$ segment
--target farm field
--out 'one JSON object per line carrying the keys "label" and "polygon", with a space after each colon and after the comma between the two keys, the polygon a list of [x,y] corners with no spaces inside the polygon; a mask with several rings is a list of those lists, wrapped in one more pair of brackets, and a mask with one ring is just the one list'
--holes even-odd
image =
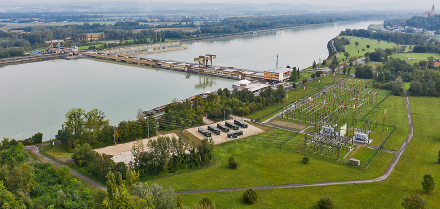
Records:
{"label": "farm field", "polygon": [[[260,190],[256,190],[261,200],[254,205],[250,206],[244,204],[242,198],[243,191],[213,193],[193,194],[182,194],[185,204],[190,205],[200,201],[204,197],[210,197],[216,204],[217,208],[317,208],[316,203],[321,197],[329,197],[335,204],[336,208],[403,208],[400,204],[403,197],[417,194],[423,197],[427,202],[427,208],[438,208],[440,205],[440,193],[438,187],[432,194],[426,194],[422,189],[421,182],[424,174],[432,174],[435,179],[440,179],[440,167],[437,162],[438,151],[440,148],[440,130],[436,128],[440,125],[440,114],[436,109],[440,104],[440,98],[426,97],[410,97],[410,101],[414,126],[414,135],[406,150],[403,154],[393,173],[387,180],[374,183],[295,188]],[[405,117],[396,118],[398,129],[405,130],[401,135],[404,139],[399,141],[404,141],[408,133],[408,121],[404,113]],[[380,151],[366,171],[376,169],[373,165],[387,154]],[[392,96],[395,105],[404,106],[404,97],[396,97]],[[337,174],[346,175],[342,171]],[[316,159],[311,158],[311,162]],[[393,110],[390,106],[389,111]]]}

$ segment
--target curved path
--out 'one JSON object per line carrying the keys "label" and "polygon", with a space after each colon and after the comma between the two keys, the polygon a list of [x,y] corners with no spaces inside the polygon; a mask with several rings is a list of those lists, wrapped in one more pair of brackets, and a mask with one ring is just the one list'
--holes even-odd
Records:
{"label": "curved path", "polygon": [[278,185],[267,186],[245,187],[236,188],[218,189],[196,190],[180,191],[176,191],[177,194],[188,193],[201,193],[214,192],[235,191],[246,190],[251,188],[255,190],[262,189],[274,189],[285,188],[300,187],[323,186],[332,185],[353,184],[377,182],[385,180],[390,176],[399,160],[409,143],[412,138],[413,134],[413,126],[410,107],[408,96],[407,92],[405,90],[405,97],[406,101],[407,113],[409,125],[409,133],[405,141],[388,167],[383,175],[377,178],[373,179],[364,180],[342,181],[331,182],[313,183],[290,184]]}
{"label": "curved path", "polygon": [[[390,176],[399,160],[409,143],[412,138],[413,134],[413,126],[410,107],[408,95],[405,90],[405,97],[406,101],[407,113],[409,125],[409,133],[405,141],[388,167],[383,175],[377,178],[373,179],[364,180],[342,181],[331,182],[313,183],[290,184],[278,185],[267,186],[245,187],[234,188],[218,189],[196,190],[176,191],[177,194],[192,193],[224,192],[227,191],[237,191],[246,190],[250,188],[255,190],[262,189],[276,189],[283,188],[302,187],[321,186],[334,185],[353,184],[377,182],[385,180]],[[70,173],[80,179],[100,189],[106,190],[106,187],[91,179],[73,170],[70,170]],[[39,152],[39,148],[45,145],[48,145],[49,143],[29,147],[33,153],[39,157],[57,166],[63,166],[54,160],[47,157],[43,155]]]}
{"label": "curved path", "polygon": [[[62,167],[60,166],[64,165],[52,159],[45,156],[39,152],[39,149],[43,146],[49,145],[49,143],[44,143],[34,146],[27,146],[26,148],[30,149],[35,155],[44,160],[58,167]],[[79,173],[71,169],[68,170],[70,170],[70,174],[82,180],[95,187],[99,189],[106,190],[107,188],[101,184]]]}

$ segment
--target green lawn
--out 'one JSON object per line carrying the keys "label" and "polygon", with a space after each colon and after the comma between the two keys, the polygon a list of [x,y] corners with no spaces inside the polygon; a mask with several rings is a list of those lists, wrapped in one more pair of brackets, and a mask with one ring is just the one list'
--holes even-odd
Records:
{"label": "green lawn", "polygon": [[70,156],[74,153],[69,153],[61,143],[57,144],[53,145],[55,146],[51,146],[49,145],[42,148],[43,149],[49,154],[53,156],[53,157],[60,158],[65,158],[72,157]]}
{"label": "green lawn", "polygon": [[[281,189],[257,190],[260,201],[250,207],[243,203],[242,197],[243,191],[214,193],[192,194],[183,194],[184,201],[185,205],[192,205],[200,200],[204,197],[209,197],[215,202],[218,208],[317,208],[316,202],[322,197],[329,197],[335,204],[337,208],[394,208],[399,209],[403,207],[400,204],[403,197],[411,195],[419,195],[426,199],[427,203],[427,208],[435,209],[440,207],[440,188],[437,187],[430,195],[423,192],[421,182],[424,174],[432,174],[437,181],[437,186],[440,178],[440,167],[437,161],[438,152],[440,149],[440,129],[436,128],[440,126],[440,112],[437,110],[440,105],[440,98],[426,97],[411,97],[410,100],[415,132],[411,142],[397,164],[393,173],[387,180],[373,183],[328,186],[293,188]],[[401,113],[395,113],[398,130],[405,130],[401,135],[402,139],[401,141],[405,140],[408,133],[408,122],[405,114]],[[389,157],[389,153],[383,152],[379,152],[366,171],[375,170],[374,165],[378,162],[383,162],[383,159]],[[392,107],[400,109],[401,105],[404,101],[404,97],[392,97],[394,101]],[[342,170],[335,173],[339,175],[345,175],[345,172]],[[304,175],[313,175],[313,171]],[[392,102],[387,102],[387,107]],[[389,111],[393,110],[390,106]],[[311,162],[315,161],[312,157]],[[401,114],[405,116],[400,117]]]}
{"label": "green lawn", "polygon": [[[163,186],[170,186],[178,190],[209,189],[232,188],[237,187],[270,185],[294,183],[319,182],[375,178],[381,175],[393,158],[394,154],[388,154],[378,155],[374,160],[368,169],[364,170],[356,167],[311,156],[309,164],[302,164],[302,159],[304,155],[291,150],[279,148],[280,143],[292,137],[293,132],[281,130],[275,130],[269,132],[243,139],[229,142],[215,146],[214,152],[218,159],[215,165],[203,169],[174,174],[162,178],[146,181],[149,183],[157,183]],[[230,156],[234,156],[239,168],[235,170],[228,168],[227,162]],[[304,135],[300,134],[287,142],[297,144],[303,143]]]}
{"label": "green lawn", "polygon": [[353,158],[360,160],[360,166],[362,167],[366,165],[374,155],[377,151],[378,150],[368,148],[366,147],[360,147],[352,157]]}
{"label": "green lawn", "polygon": [[[392,48],[395,46],[397,47],[396,43],[392,42],[388,43],[387,41],[380,41],[378,44],[378,40],[360,37],[350,36],[340,36],[351,40],[349,45],[345,45],[345,51],[349,53],[351,57],[352,56],[357,56],[357,57],[361,56],[363,57],[365,53],[370,52],[374,52],[377,47],[380,47],[384,49],[388,48]],[[342,59],[345,59],[344,53],[341,52],[339,56],[339,60],[342,61]],[[355,43],[357,42],[360,44],[356,47]],[[370,44],[370,48],[365,47]]]}
{"label": "green lawn", "polygon": [[[399,58],[404,60],[408,63],[412,65],[413,64],[423,60],[428,60],[428,57],[432,56],[433,57],[436,59],[440,59],[440,54],[432,53],[396,53],[391,56],[391,57],[395,58]],[[410,57],[415,59],[407,59],[410,58]]]}
{"label": "green lawn", "polygon": [[[270,117],[275,114],[274,111],[287,105],[285,101],[281,103],[277,104],[255,112],[246,116],[245,117],[256,120],[257,119],[264,117],[262,121]],[[328,75],[321,78],[321,85],[319,85],[319,79],[316,79],[310,82],[306,83],[306,86],[305,95],[307,95],[319,89],[319,88],[332,83],[334,79],[333,75]],[[302,98],[304,94],[304,90],[303,86],[300,86],[296,88],[289,91],[288,92],[288,103],[292,103],[298,99]],[[336,74],[336,81],[350,77],[350,75]],[[267,115],[270,114],[269,116]]]}

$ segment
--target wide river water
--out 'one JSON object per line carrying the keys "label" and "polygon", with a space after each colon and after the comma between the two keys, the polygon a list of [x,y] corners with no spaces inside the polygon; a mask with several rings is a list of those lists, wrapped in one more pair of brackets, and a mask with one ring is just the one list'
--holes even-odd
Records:
{"label": "wide river water", "polygon": [[[116,125],[123,120],[134,120],[138,109],[148,110],[161,105],[169,103],[175,98],[184,99],[197,94],[222,88],[231,88],[233,80],[189,74],[167,70],[97,61],[88,59],[78,60],[56,60],[1,67],[0,73],[0,137],[11,137],[17,139],[23,139],[29,137],[38,132],[43,132],[43,140],[53,139],[65,120],[65,113],[72,108],[82,108],[88,111],[94,108],[102,109],[112,125]],[[217,54],[214,65],[221,66],[232,66],[240,68],[262,71],[276,67],[276,54],[279,54],[279,66],[289,65],[304,68],[311,65],[314,60],[323,59],[328,56],[326,45],[329,40],[347,28],[357,29],[364,28],[377,21],[364,22],[340,23],[330,25],[264,32],[253,35],[246,35],[184,43],[189,49],[155,54],[149,54],[142,57],[147,57],[189,62],[199,55],[210,54]]]}
{"label": "wide river water", "polygon": [[254,35],[251,34],[212,39],[202,41],[190,42],[182,42],[181,45],[188,46],[186,50],[171,51],[163,53],[138,55],[140,57],[172,60],[186,62],[193,62],[194,58],[200,55],[213,54],[217,56],[213,61],[213,65],[225,67],[231,66],[236,68],[260,71],[263,71],[275,68],[278,54],[278,63],[280,67],[286,67],[287,65],[299,67],[302,69],[311,66],[312,62],[326,59],[328,55],[327,45],[328,41],[336,36],[342,31],[348,28],[355,29],[365,29],[371,24],[377,24],[381,21],[368,21],[366,22],[346,22],[316,26],[310,26],[301,28],[261,32]]}

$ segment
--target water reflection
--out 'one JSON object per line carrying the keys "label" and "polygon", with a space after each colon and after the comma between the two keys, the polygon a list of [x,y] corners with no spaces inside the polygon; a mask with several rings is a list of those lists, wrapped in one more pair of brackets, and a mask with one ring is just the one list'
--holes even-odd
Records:
{"label": "water reflection", "polygon": [[[198,89],[204,89],[208,87],[211,87],[216,84],[213,80],[212,78],[203,77],[203,81],[202,82],[202,77],[199,77],[199,84],[195,85],[195,88]],[[231,87],[227,87],[225,88],[229,88]]]}

